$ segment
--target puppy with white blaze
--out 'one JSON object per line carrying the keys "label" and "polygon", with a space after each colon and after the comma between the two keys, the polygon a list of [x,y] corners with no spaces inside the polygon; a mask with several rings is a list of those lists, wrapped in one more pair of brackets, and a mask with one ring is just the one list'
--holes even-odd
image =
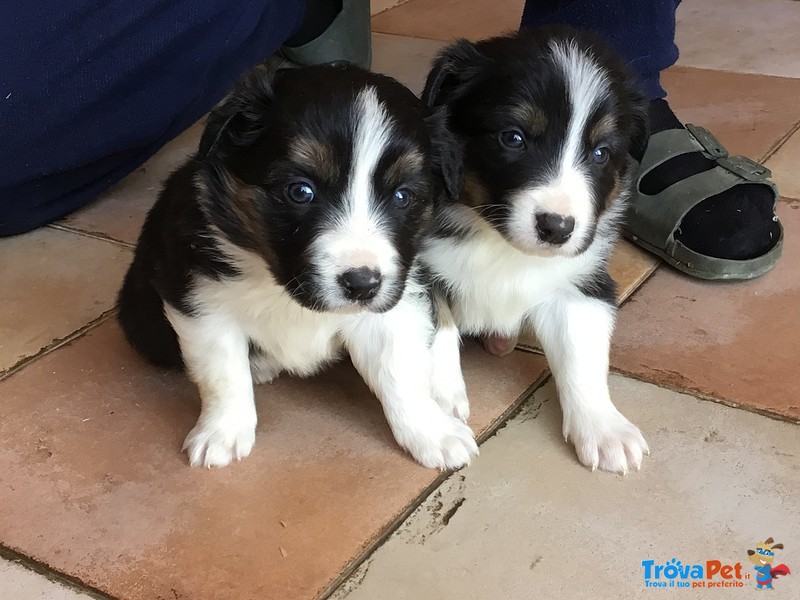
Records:
{"label": "puppy with white blaze", "polygon": [[247,456],[253,447],[257,420],[253,384],[267,382],[283,372],[307,377],[346,354],[380,401],[395,438],[422,466],[457,469],[479,452],[467,424],[468,406],[459,360],[458,333],[446,308],[435,303],[428,274],[416,257],[440,194],[457,194],[461,163],[440,114],[431,113],[408,89],[392,79],[356,68],[327,66],[277,72],[255,69],[210,116],[197,153],[169,177],[141,232],[135,256],[119,296],[119,317],[129,342],[153,364],[184,367],[199,389],[202,412],[184,443],[191,466],[223,466]]}
{"label": "puppy with white blaze", "polygon": [[557,384],[563,416],[563,434],[575,447],[580,461],[586,466],[617,472],[639,469],[648,447],[641,433],[613,406],[608,388],[609,348],[616,312],[615,284],[607,272],[607,262],[632,183],[636,160],[640,160],[648,139],[646,104],[617,56],[593,36],[564,28],[531,30],[479,42],[460,41],[443,50],[430,72],[422,98],[429,106],[448,110],[448,125],[463,147],[465,182],[459,202],[443,205],[436,216],[437,230],[424,244],[423,260],[446,295],[461,334],[481,337],[487,350],[500,356],[513,350],[520,330],[532,328],[542,345]]}

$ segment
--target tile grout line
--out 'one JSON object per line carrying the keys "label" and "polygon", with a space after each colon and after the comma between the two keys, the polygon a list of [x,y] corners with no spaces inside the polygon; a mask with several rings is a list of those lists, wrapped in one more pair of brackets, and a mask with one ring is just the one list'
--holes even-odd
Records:
{"label": "tile grout line", "polygon": [[[441,473],[388,524],[384,527],[375,540],[371,542],[359,553],[350,562],[328,586],[317,596],[316,600],[327,600],[377,551],[382,547],[416,509],[420,506],[450,477],[460,470]],[[506,410],[486,428],[484,432],[476,438],[476,442],[481,445],[496,435],[521,411],[523,406],[550,378],[550,370],[545,368],[538,378],[528,386]]]}
{"label": "tile grout line", "polygon": [[96,240],[108,242],[131,250],[135,248],[135,244],[123,241],[101,233],[88,231],[69,226],[54,223],[47,226],[48,227],[57,230],[66,232]]}
{"label": "tile grout line", "polygon": [[[396,33],[386,32],[373,29],[370,33],[400,38],[409,39],[437,42],[444,45],[454,42],[457,38],[454,37],[448,40],[443,40],[435,38],[422,37],[413,35],[409,35]],[[380,14],[385,14],[383,13],[377,13]]]}
{"label": "tile grout line", "polygon": [[780,150],[793,136],[796,133],[800,130],[800,119],[789,128],[789,131],[776,141],[765,153],[758,162],[763,164]]}
{"label": "tile grout line", "polygon": [[[750,76],[761,77],[773,79],[778,79],[790,81],[797,81],[800,77],[785,75],[768,74],[751,71],[742,71],[729,68],[712,68],[681,63],[679,59],[676,63],[666,69],[676,69],[674,68],[698,71],[712,71],[727,74]],[[792,1],[800,1],[800,0],[789,0]]]}
{"label": "tile grout line", "polygon": [[660,382],[654,379],[649,379],[644,375],[639,374],[621,369],[617,367],[611,366],[609,372],[614,374],[655,386],[659,388],[678,393],[731,408],[738,409],[770,418],[774,420],[800,426],[800,417],[793,417],[772,412],[768,410],[759,408],[718,397],[698,390],[693,390],[689,388],[682,388]]}
{"label": "tile grout line", "polygon": [[117,311],[116,303],[112,308],[106,310],[89,322],[65,336],[54,340],[34,354],[23,358],[5,370],[0,370],[0,382],[1,382],[23,369],[30,364],[60,348],[71,343],[104,322]]}
{"label": "tile grout line", "polygon": [[0,558],[21,566],[27,570],[35,573],[43,577],[53,583],[68,589],[76,593],[80,593],[91,597],[97,600],[116,600],[115,597],[109,595],[92,586],[86,584],[76,577],[61,572],[51,567],[44,563],[24,555],[0,543]]}
{"label": "tile grout line", "polygon": [[400,0],[395,4],[383,9],[376,13],[371,13],[370,18],[380,15],[392,10],[400,7],[413,1],[414,0]]}

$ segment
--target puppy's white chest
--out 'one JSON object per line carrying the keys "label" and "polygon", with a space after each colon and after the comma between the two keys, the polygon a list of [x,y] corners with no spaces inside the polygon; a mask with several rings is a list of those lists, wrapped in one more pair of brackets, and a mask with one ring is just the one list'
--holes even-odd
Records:
{"label": "puppy's white chest", "polygon": [[527,315],[536,307],[570,286],[573,278],[583,267],[581,260],[530,256],[518,252],[493,232],[478,231],[466,241],[450,239],[436,239],[426,248],[424,259],[437,275],[446,281],[450,290],[453,314],[462,332],[473,334],[489,331],[512,334],[518,331]]}
{"label": "puppy's white chest", "polygon": [[216,282],[198,289],[196,299],[213,310],[218,310],[228,315],[248,338],[281,369],[302,376],[313,374],[327,362],[337,358],[343,347],[338,333],[347,316],[312,311],[301,306],[290,297],[283,287],[275,283],[269,275],[257,278],[249,277],[234,281]]}

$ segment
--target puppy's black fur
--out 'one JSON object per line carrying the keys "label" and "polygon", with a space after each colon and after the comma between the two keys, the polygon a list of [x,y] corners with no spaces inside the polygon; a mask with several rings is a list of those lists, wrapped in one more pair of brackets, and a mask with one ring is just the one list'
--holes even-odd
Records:
{"label": "puppy's black fur", "polygon": [[[171,175],[144,224],[133,261],[119,295],[119,318],[129,342],[152,363],[166,367],[180,366],[181,358],[177,337],[163,311],[164,301],[190,316],[198,309],[189,293],[197,275],[218,280],[240,276],[237,266],[219,248],[220,239],[261,256],[276,280],[302,305],[315,310],[327,310],[317,266],[310,262],[308,248],[316,237],[330,227],[342,202],[352,167],[353,100],[368,85],[375,89],[380,101],[390,108],[394,134],[384,150],[372,184],[381,201],[378,215],[400,256],[400,274],[388,302],[374,310],[388,310],[398,301],[423,235],[428,230],[433,206],[442,192],[456,199],[461,183],[460,159],[441,113],[428,111],[410,91],[391,78],[350,67],[316,67],[273,73],[261,68],[250,73],[209,117],[197,153]],[[296,181],[312,181],[316,195],[314,204],[301,204],[287,200],[287,186]],[[400,184],[415,197],[408,207],[398,211],[392,204],[392,194]],[[402,157],[420,153],[420,164],[404,165]]]}
{"label": "puppy's black fur", "polygon": [[[473,184],[478,183],[481,192],[467,201],[477,207],[487,198],[481,213],[505,235],[509,214],[509,202],[513,192],[545,183],[557,169],[572,112],[565,75],[550,58],[554,40],[562,40],[589,51],[602,69],[610,90],[603,102],[593,107],[581,142],[585,168],[592,183],[595,221],[628,184],[631,175],[628,156],[641,161],[649,136],[647,103],[630,71],[608,45],[592,33],[559,26],[522,30],[514,35],[493,38],[475,43],[461,40],[445,49],[435,62],[427,80],[422,98],[430,107],[446,106],[449,114],[448,124],[463,146],[464,168]],[[502,143],[501,134],[518,131],[526,141],[524,149],[510,149]],[[608,160],[601,165],[591,161],[593,148],[607,148]],[[592,241],[590,236],[582,250]]]}

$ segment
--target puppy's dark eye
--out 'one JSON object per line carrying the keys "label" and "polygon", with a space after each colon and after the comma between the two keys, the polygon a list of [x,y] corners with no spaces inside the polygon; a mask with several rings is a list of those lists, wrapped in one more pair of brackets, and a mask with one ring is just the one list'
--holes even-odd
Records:
{"label": "puppy's dark eye", "polygon": [[597,147],[593,152],[592,158],[595,163],[599,164],[603,164],[607,162],[609,157],[609,149],[605,147]]}
{"label": "puppy's dark eye", "polygon": [[396,208],[405,208],[415,199],[415,195],[409,190],[404,188],[400,188],[395,191],[393,197],[393,203]]}
{"label": "puppy's dark eye", "polygon": [[308,182],[302,181],[298,181],[288,185],[285,192],[287,199],[298,204],[308,204],[312,202],[316,196],[312,186]]}
{"label": "puppy's dark eye", "polygon": [[499,140],[501,144],[510,149],[518,150],[525,147],[525,139],[523,134],[518,130],[507,130],[509,131],[504,131],[499,134]]}

